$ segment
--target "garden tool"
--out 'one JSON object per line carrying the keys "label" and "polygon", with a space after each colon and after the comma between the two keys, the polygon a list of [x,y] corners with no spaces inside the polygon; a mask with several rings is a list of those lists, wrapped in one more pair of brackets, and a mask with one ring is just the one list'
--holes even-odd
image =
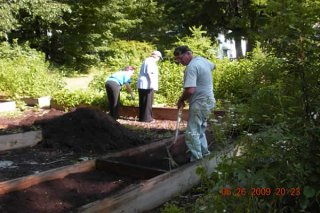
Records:
{"label": "garden tool", "polygon": [[176,124],[176,128],[175,137],[172,145],[171,146],[176,143],[179,133],[179,129],[180,123],[182,119],[182,112],[183,110],[181,106],[178,111],[178,114]]}
{"label": "garden tool", "polygon": [[172,166],[173,167],[177,167],[178,165],[173,158],[170,152],[171,145],[172,147],[177,141],[179,133],[179,129],[180,123],[182,119],[182,115],[183,109],[181,108],[183,107],[179,108],[177,117],[176,126],[175,137],[173,142],[168,146],[166,146],[167,154],[168,154],[169,164],[170,170]]}

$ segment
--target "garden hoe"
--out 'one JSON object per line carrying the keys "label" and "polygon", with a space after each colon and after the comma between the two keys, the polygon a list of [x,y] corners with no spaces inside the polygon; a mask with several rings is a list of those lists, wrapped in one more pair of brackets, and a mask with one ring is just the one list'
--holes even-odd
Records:
{"label": "garden hoe", "polygon": [[180,123],[182,119],[182,115],[183,109],[181,106],[178,111],[177,119],[176,124],[176,128],[174,141],[168,146],[166,146],[167,154],[168,152],[169,165],[170,169],[173,167],[177,167],[178,165],[173,158],[170,152],[170,149],[177,141],[179,133],[179,129]]}

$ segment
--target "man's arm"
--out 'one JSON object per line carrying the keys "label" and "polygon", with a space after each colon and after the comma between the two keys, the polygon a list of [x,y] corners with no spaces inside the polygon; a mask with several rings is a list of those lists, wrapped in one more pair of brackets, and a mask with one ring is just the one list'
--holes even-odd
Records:
{"label": "man's arm", "polygon": [[194,93],[196,91],[196,87],[186,87],[188,88],[184,88],[184,90],[177,103],[177,107],[179,108],[184,107],[185,103],[185,101],[191,97]]}

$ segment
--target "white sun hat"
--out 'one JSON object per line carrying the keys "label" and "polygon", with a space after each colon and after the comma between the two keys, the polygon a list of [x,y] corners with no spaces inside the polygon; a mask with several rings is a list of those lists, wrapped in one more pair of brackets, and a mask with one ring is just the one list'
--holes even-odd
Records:
{"label": "white sun hat", "polygon": [[161,52],[156,50],[154,51],[153,51],[151,55],[153,56],[157,56],[161,59],[163,59],[162,56]]}

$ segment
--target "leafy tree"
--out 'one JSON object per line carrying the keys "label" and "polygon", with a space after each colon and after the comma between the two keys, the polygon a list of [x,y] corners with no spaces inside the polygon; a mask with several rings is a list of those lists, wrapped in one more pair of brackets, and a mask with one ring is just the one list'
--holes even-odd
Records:
{"label": "leafy tree", "polygon": [[68,5],[51,0],[41,0],[35,1],[29,0],[21,1],[17,0],[13,0],[5,3],[1,3],[0,9],[1,7],[5,10],[3,22],[0,22],[1,29],[0,33],[4,39],[12,42],[15,39],[19,39],[20,43],[28,42],[32,48],[36,48],[45,52],[48,57],[49,52],[50,36],[52,25],[60,25],[65,22],[62,18],[63,13],[70,11]]}
{"label": "leafy tree", "polygon": [[165,6],[165,11],[167,11],[167,18],[174,22],[172,30],[178,34],[187,34],[189,26],[198,26],[202,25],[211,37],[215,38],[217,34],[222,32],[226,33],[229,38],[234,38],[238,57],[244,56],[241,49],[241,39],[244,38],[248,40],[248,45],[247,50],[251,51],[256,42],[255,34],[258,30],[264,18],[262,10],[265,6],[265,1],[259,0],[205,0],[200,2],[192,1],[183,1],[171,0],[163,2]]}
{"label": "leafy tree", "polygon": [[85,0],[77,1],[55,0],[40,0],[36,1],[28,0],[23,1],[13,0],[8,2],[3,1],[0,6],[1,15],[3,19],[0,22],[0,35],[3,39],[12,40],[18,38],[20,43],[28,41],[32,47],[36,48],[45,52],[48,59],[60,64],[73,65],[79,68],[85,68],[100,61],[100,57],[113,39],[114,38],[132,39],[134,36],[141,40],[145,39],[150,40],[157,41],[157,34],[160,28],[158,27],[161,20],[161,14],[160,9],[154,1],[145,0],[137,2],[134,0],[95,0],[91,1]]}
{"label": "leafy tree", "polygon": [[301,100],[300,101],[301,105],[305,112],[304,116],[307,120],[312,121],[313,113],[318,111],[320,90],[318,84],[319,74],[318,70],[319,66],[318,60],[320,55],[320,42],[315,37],[317,33],[316,31],[315,24],[319,22],[319,18],[320,6],[319,2],[306,0],[302,1],[294,1],[286,0],[281,3],[274,1],[270,1],[266,11],[271,16],[268,20],[268,25],[265,26],[264,31],[261,37],[267,41],[265,45],[271,48],[277,57],[286,59],[286,72],[288,73],[288,77],[285,82],[292,92],[296,91],[297,93],[290,94]]}
{"label": "leafy tree", "polygon": [[[301,155],[300,163],[303,162],[303,168],[319,168],[319,156],[315,154],[320,152],[319,139],[319,128],[320,90],[319,83],[320,75],[319,71],[320,67],[319,61],[320,53],[320,42],[317,38],[318,32],[316,27],[319,22],[320,4],[318,1],[304,0],[296,1],[290,0],[280,1],[269,1],[266,11],[269,17],[268,21],[261,36],[265,41],[265,46],[270,48],[276,56],[285,60],[283,86],[286,96],[294,100],[294,105],[286,109],[285,113],[289,123],[294,132],[302,137],[303,136],[308,143],[308,152]],[[305,185],[319,192],[320,188],[318,178],[314,179],[315,175],[319,177],[319,170],[310,169],[309,175],[305,174],[307,179]],[[311,200],[316,198],[315,193],[309,194],[304,202],[305,206],[311,205]],[[276,37],[271,35],[271,30]]]}
{"label": "leafy tree", "polygon": [[8,39],[8,35],[6,34],[16,27],[17,23],[17,21],[14,16],[14,14],[17,9],[17,7],[12,6],[6,1],[4,0],[0,2],[0,38],[3,39],[7,40]]}

